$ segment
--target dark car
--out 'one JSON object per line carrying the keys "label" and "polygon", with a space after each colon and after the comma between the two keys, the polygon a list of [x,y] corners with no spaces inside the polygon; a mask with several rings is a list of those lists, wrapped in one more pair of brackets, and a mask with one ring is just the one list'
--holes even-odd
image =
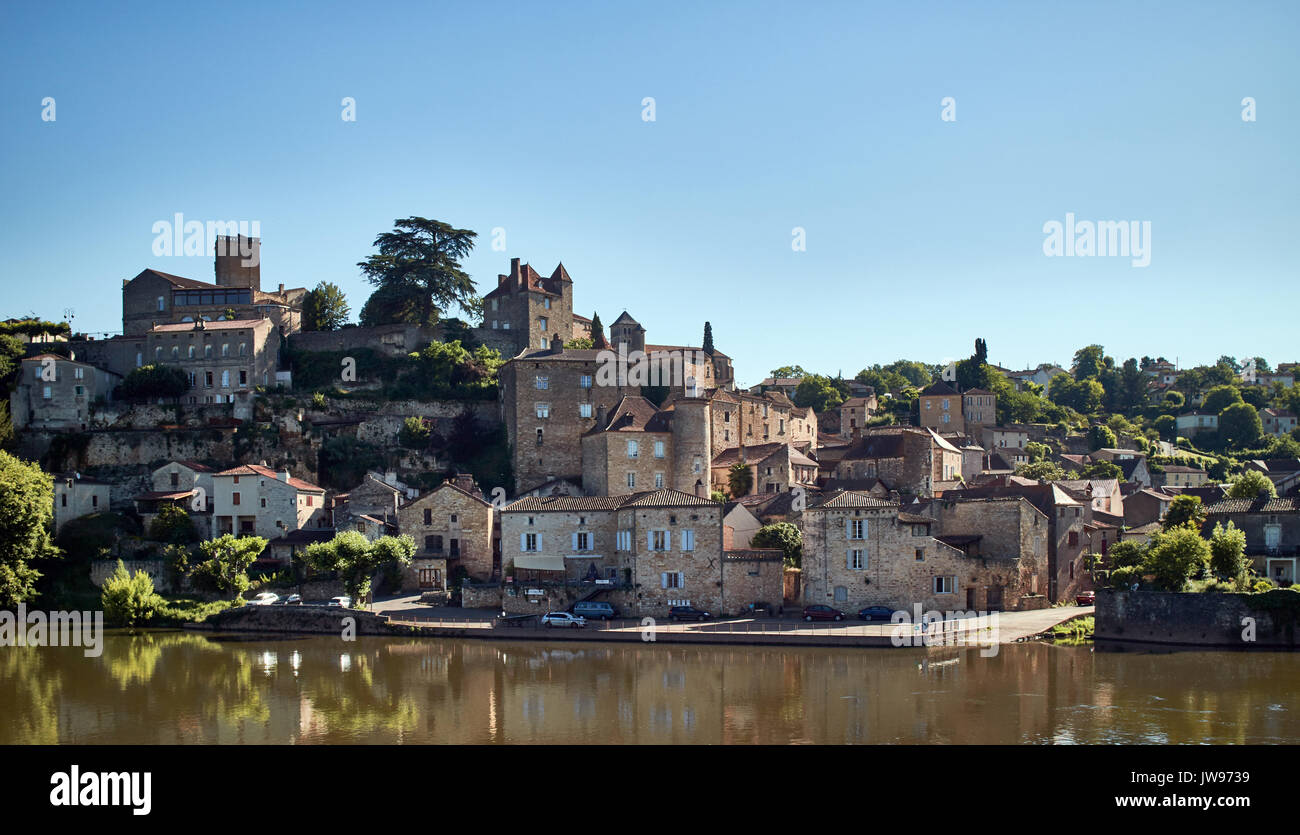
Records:
{"label": "dark car", "polygon": [[676,606],[669,609],[669,621],[684,620],[690,620],[705,621],[713,617],[709,612],[689,606]]}
{"label": "dark car", "polygon": [[802,616],[805,621],[824,620],[840,621],[845,617],[845,613],[830,606],[819,604],[804,607]]}
{"label": "dark car", "polygon": [[858,611],[857,615],[860,620],[868,621],[881,620],[888,621],[892,619],[893,612],[890,608],[883,606],[868,606]]}

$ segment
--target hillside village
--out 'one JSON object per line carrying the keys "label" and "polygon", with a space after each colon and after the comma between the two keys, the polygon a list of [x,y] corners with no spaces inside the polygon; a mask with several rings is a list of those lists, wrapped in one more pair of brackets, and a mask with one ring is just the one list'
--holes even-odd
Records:
{"label": "hillside village", "polygon": [[[5,447],[52,476],[52,533],[65,558],[40,565],[47,593],[105,581],[120,560],[174,595],[204,590],[193,569],[220,537],[258,542],[243,588],[291,588],[326,596],[343,590],[343,577],[314,556],[346,532],[372,543],[398,536],[410,546],[395,564],[372,565],[360,589],[421,594],[427,602],[531,613],[598,598],[629,614],[662,616],[678,605],[736,614],[753,603],[996,611],[1047,608],[1114,581],[1166,582],[1160,570],[1140,561],[1184,521],[1209,545],[1224,529],[1240,531],[1239,571],[1193,566],[1174,580],[1291,586],[1300,546],[1300,364],[1224,357],[1217,365],[1183,370],[1160,356],[1117,363],[1095,345],[1078,351],[1070,368],[1049,363],[1024,371],[993,366],[981,338],[971,358],[944,367],[906,361],[864,369],[853,380],[814,374],[792,365],[747,388],[738,384],[724,336],[703,321],[700,344],[685,345],[676,324],[637,321],[634,295],[608,326],[576,313],[574,280],[561,263],[546,275],[518,259],[469,305],[478,320],[381,315],[382,285],[355,326],[320,316],[320,287],[265,290],[258,261],[218,253],[211,282],[146,268],[122,284],[122,333],[98,340],[60,323],[10,319],[2,329],[12,348]],[[239,239],[226,252],[261,250],[259,239]]]}

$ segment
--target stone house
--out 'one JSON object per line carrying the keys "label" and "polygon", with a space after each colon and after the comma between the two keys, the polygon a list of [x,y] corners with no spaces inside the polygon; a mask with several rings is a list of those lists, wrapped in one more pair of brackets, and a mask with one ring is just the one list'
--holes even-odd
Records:
{"label": "stone house", "polygon": [[[500,545],[494,508],[484,497],[470,475],[458,474],[455,478],[404,504],[397,511],[400,532],[415,539],[417,550],[406,583],[417,588],[436,588],[444,581],[453,579],[460,569],[474,581],[485,582],[500,574]],[[446,571],[451,571],[453,576],[447,578]]]}
{"label": "stone house", "polygon": [[563,342],[575,339],[572,294],[572,281],[561,262],[548,278],[543,277],[519,258],[511,258],[510,275],[498,275],[498,286],[483,296],[483,332],[474,334],[484,343],[498,348],[504,356],[512,357],[528,349],[549,349],[553,338],[558,334]]}
{"label": "stone house", "polygon": [[273,540],[295,530],[332,530],[332,518],[325,504],[325,491],[320,487],[290,475],[287,470],[276,471],[265,465],[240,465],[212,475],[213,488],[212,497],[214,534],[218,536],[230,533],[240,536],[254,535]]}
{"label": "stone house", "polygon": [[1294,583],[1297,579],[1297,560],[1300,556],[1300,496],[1272,498],[1262,495],[1253,499],[1224,499],[1208,506],[1206,523],[1201,530],[1208,537],[1216,524],[1226,525],[1231,522],[1246,534],[1246,554],[1252,559],[1256,571],[1274,581]]}
{"label": "stone house", "polygon": [[187,460],[170,461],[152,471],[150,478],[150,490],[137,495],[134,501],[146,533],[161,507],[169,505],[176,506],[186,511],[194,523],[201,538],[207,539],[212,537],[212,522],[213,468],[199,462]]}
{"label": "stone house", "polygon": [[399,484],[395,473],[391,472],[386,473],[368,472],[357,486],[352,488],[345,494],[340,494],[334,497],[333,508],[336,516],[347,514],[373,517],[388,525],[397,526],[398,508],[407,497],[406,489]]}
{"label": "stone house", "polygon": [[963,400],[956,390],[945,381],[935,381],[920,392],[918,407],[920,426],[944,433],[967,433],[962,413]]}
{"label": "stone house", "polygon": [[110,511],[112,485],[108,482],[82,476],[78,473],[53,473],[53,533],[57,534],[62,526],[71,520],[95,513]]}
{"label": "stone house", "polygon": [[739,550],[750,549],[753,537],[764,524],[744,504],[734,501],[726,503],[724,507],[723,524],[723,547],[727,550],[735,549]]}
{"label": "stone house", "polygon": [[1188,413],[1177,415],[1175,419],[1177,436],[1192,438],[1203,432],[1216,432],[1218,428],[1218,415],[1213,413],[1198,411],[1193,411]]}
{"label": "stone house", "polygon": [[1004,427],[992,426],[982,426],[980,436],[985,447],[991,449],[1006,447],[1025,449],[1032,438],[1027,427],[1020,426],[1008,426]]}
{"label": "stone house", "polygon": [[1173,465],[1167,464],[1163,466],[1163,472],[1155,474],[1155,478],[1160,481],[1160,486],[1179,487],[1199,487],[1209,483],[1209,476],[1206,471],[1198,468],[1181,465]]}
{"label": "stone house", "polygon": [[[260,272],[260,239],[222,236],[217,239],[214,257],[215,284],[148,269],[123,282],[123,335],[143,335],[158,323],[186,323],[204,320],[214,321],[224,318],[228,311],[233,311],[235,319],[269,319],[281,335],[300,331],[303,299],[307,291],[303,288],[285,289],[283,284],[274,292],[262,292]],[[241,247],[252,255],[241,254]]]}
{"label": "stone house", "polygon": [[630,602],[636,614],[664,616],[670,606],[691,605],[719,612],[723,604],[723,505],[679,491],[664,489],[622,496],[524,497],[501,509],[502,558],[506,574],[517,577],[521,586],[549,583],[574,584],[613,581],[613,586],[592,586],[593,590],[620,586],[633,592]]}
{"label": "stone house", "polygon": [[[804,542],[802,571],[803,603],[825,603],[851,613],[867,605],[881,605],[898,610],[910,610],[917,604],[930,611],[984,611],[1019,608],[1023,597],[1033,594],[1044,573],[1042,555],[1035,551],[1047,528],[1046,520],[1026,504],[1005,503],[1004,522],[986,544],[978,533],[964,538],[957,534],[937,534],[941,524],[935,516],[850,491],[834,495],[807,509],[802,520]],[[989,529],[982,522],[963,519],[949,508],[946,528]],[[963,503],[963,514],[975,518],[988,513],[988,507],[975,507],[973,503]],[[920,511],[945,504],[941,502],[919,505]]]}
{"label": "stone house", "polygon": [[10,416],[15,429],[68,430],[86,430],[91,410],[97,400],[111,401],[113,392],[121,380],[119,375],[60,355],[44,353],[24,358],[13,390],[10,395]]}
{"label": "stone house", "polygon": [[156,325],[147,332],[144,350],[145,364],[173,365],[181,368],[189,376],[190,390],[181,399],[187,404],[236,403],[238,394],[247,399],[255,387],[273,385],[279,358],[279,337],[269,318]]}
{"label": "stone house", "polygon": [[839,409],[840,418],[839,433],[840,437],[846,439],[852,438],[854,429],[860,430],[866,427],[868,421],[872,419],[878,412],[878,402],[876,396],[873,394],[867,397],[853,397],[842,403]]}
{"label": "stone house", "polygon": [[889,489],[916,495],[930,495],[942,485],[955,482],[962,475],[964,453],[932,430],[903,427],[874,427],[852,442],[834,467],[834,478],[841,481],[858,479],[879,478]]}
{"label": "stone house", "polygon": [[741,612],[750,604],[760,601],[776,607],[782,604],[784,593],[784,553],[779,549],[729,549],[724,551],[722,561],[722,599],[719,608],[721,612],[729,614]]}
{"label": "stone house", "polygon": [[770,443],[725,450],[717,455],[710,464],[713,484],[725,492],[729,492],[728,484],[731,467],[742,462],[750,467],[752,479],[749,494],[784,492],[800,486],[809,489],[817,487],[818,462],[813,460],[788,443]]}
{"label": "stone house", "polygon": [[1125,526],[1138,527],[1154,522],[1162,521],[1175,496],[1148,488],[1143,488],[1124,497],[1123,501]]}
{"label": "stone house", "polygon": [[615,495],[668,488],[707,498],[710,494],[708,403],[700,398],[677,398],[669,408],[657,409],[646,397],[625,395],[610,413],[598,408],[595,424],[581,438],[583,488],[594,495]]}
{"label": "stone house", "polygon": [[1297,428],[1297,414],[1285,409],[1265,408],[1259,412],[1264,433],[1277,437],[1289,434]]}
{"label": "stone house", "polygon": [[812,409],[797,407],[780,391],[768,391],[758,395],[718,388],[703,393],[709,404],[711,457],[715,457],[723,451],[745,445],[768,443],[790,443],[805,454],[818,447],[818,420]]}
{"label": "stone house", "polygon": [[996,396],[993,392],[976,388],[963,392],[961,397],[964,431],[973,438],[980,438],[985,427],[996,425],[997,421],[996,412]]}

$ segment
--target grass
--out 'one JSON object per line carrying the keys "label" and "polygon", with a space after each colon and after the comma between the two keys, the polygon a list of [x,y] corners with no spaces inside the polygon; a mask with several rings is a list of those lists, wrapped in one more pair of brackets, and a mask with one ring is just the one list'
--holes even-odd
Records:
{"label": "grass", "polygon": [[1087,615],[1054,626],[1048,631],[1057,644],[1071,645],[1080,645],[1092,640],[1094,636],[1095,620],[1093,616]]}
{"label": "grass", "polygon": [[186,596],[163,596],[164,604],[159,608],[151,626],[172,625],[201,622],[211,615],[229,608],[234,604],[228,600],[208,601]]}

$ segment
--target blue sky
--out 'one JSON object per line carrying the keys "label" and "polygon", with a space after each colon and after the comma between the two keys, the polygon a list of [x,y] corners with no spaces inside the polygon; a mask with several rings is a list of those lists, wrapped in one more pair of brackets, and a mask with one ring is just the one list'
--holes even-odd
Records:
{"label": "blue sky", "polygon": [[[188,220],[256,220],[261,224],[263,286],[339,283],[357,313],[370,291],[355,266],[396,217],[429,216],[481,233],[467,267],[485,292],[515,256],[548,274],[561,259],[573,278],[576,312],[611,321],[625,308],[647,328],[650,342],[697,344],[706,319],[747,385],[783,363],[832,374],[903,357],[936,362],[970,355],[976,336],[988,340],[991,360],[1010,367],[1069,360],[1075,348],[1098,341],[1119,358],[1161,354],[1188,366],[1228,354],[1300,361],[1297,227],[1300,223],[1300,3],[723,3],[375,4],[7,4],[0,12],[0,273],[4,316],[31,313],[56,320],[74,306],[78,330],[120,330],[120,283],[146,267],[211,281],[211,257],[155,257],[152,225],[181,211]],[[1127,258],[1047,258],[1042,225],[1071,212],[1084,219],[1151,222],[1151,265],[1135,269]],[[356,122],[340,119],[342,97],[356,99]],[[41,121],[43,97],[55,97],[57,121]],[[956,122],[941,120],[941,99],[956,99]],[[506,252],[491,250],[492,228],[506,229]],[[806,229],[807,251],[792,251],[792,228]],[[1241,120],[1245,96],[1256,99],[1257,121]],[[645,96],[656,98],[656,121],[641,120]]]}

